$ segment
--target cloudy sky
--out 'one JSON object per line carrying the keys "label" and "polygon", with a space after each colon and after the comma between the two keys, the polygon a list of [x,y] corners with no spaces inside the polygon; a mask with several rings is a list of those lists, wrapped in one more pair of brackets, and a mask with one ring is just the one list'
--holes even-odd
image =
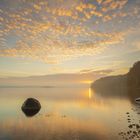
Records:
{"label": "cloudy sky", "polygon": [[90,78],[89,74],[93,75],[97,74],[96,78],[101,76],[126,73],[129,67],[135,62],[139,60],[140,56],[140,0],[0,0],[0,77],[9,77],[13,76],[20,77],[36,75],[49,75],[61,73],[76,74],[86,73]]}

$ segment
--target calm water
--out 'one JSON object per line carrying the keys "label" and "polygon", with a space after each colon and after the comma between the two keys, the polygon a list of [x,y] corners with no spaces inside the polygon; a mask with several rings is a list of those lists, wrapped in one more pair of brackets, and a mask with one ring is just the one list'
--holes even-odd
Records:
{"label": "calm water", "polygon": [[[138,105],[133,105],[127,96],[121,97],[118,92],[118,96],[101,96],[100,94],[96,93],[89,88],[0,88],[0,140],[20,140],[24,139],[29,140],[33,139],[34,140],[120,140],[124,138],[117,133],[129,131],[128,124],[128,118],[130,116],[132,123],[139,123],[140,115],[139,116],[140,109]],[[39,113],[32,117],[26,117],[22,111],[21,112],[21,107],[24,101],[29,97],[33,97],[39,100],[42,107]],[[137,137],[132,139],[138,139]],[[127,111],[130,115],[128,116]]]}

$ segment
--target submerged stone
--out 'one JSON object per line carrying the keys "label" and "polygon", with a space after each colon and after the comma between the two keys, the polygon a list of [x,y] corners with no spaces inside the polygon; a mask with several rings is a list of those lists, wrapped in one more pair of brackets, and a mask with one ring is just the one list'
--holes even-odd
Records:
{"label": "submerged stone", "polygon": [[25,115],[29,117],[33,116],[39,112],[41,108],[40,102],[37,100],[33,98],[29,98],[26,100],[25,101],[22,106],[21,108]]}
{"label": "submerged stone", "polygon": [[140,98],[136,98],[135,101],[136,103],[140,104]]}

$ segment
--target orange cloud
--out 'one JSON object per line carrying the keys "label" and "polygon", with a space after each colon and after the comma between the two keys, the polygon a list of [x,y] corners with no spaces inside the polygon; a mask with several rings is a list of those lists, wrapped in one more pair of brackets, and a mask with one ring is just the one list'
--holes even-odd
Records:
{"label": "orange cloud", "polygon": [[[16,11],[0,10],[1,15],[0,19],[2,27],[2,30],[0,30],[0,41],[2,48],[0,51],[0,56],[25,57],[46,62],[47,63],[57,63],[85,55],[91,55],[95,54],[100,53],[109,46],[117,44],[123,42],[128,31],[120,31],[116,32],[112,30],[111,32],[104,31],[100,31],[100,28],[96,30],[92,23],[94,21],[93,17],[98,19],[94,23],[100,24],[104,24],[103,22],[111,21],[115,18],[124,17],[128,15],[128,13],[122,12],[120,10],[127,4],[127,0],[120,0],[116,1],[108,0],[99,0],[95,1],[102,7],[97,9],[97,4],[86,3],[78,0],[74,1],[70,1],[73,4],[69,5],[69,1],[44,1],[29,2],[25,0],[26,1],[22,1],[24,6],[16,9]],[[14,47],[9,46],[7,42],[9,41],[8,39],[11,35],[15,37],[15,42]],[[133,13],[138,14],[137,8]],[[113,12],[110,14],[107,12],[111,10]],[[116,13],[114,10],[120,11]],[[86,23],[90,23],[90,25]]]}

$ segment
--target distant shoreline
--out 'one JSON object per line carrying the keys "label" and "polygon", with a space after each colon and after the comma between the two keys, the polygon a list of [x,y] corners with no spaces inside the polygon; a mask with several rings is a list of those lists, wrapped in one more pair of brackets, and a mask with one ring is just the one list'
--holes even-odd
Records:
{"label": "distant shoreline", "polygon": [[54,88],[56,86],[0,86],[0,88]]}

